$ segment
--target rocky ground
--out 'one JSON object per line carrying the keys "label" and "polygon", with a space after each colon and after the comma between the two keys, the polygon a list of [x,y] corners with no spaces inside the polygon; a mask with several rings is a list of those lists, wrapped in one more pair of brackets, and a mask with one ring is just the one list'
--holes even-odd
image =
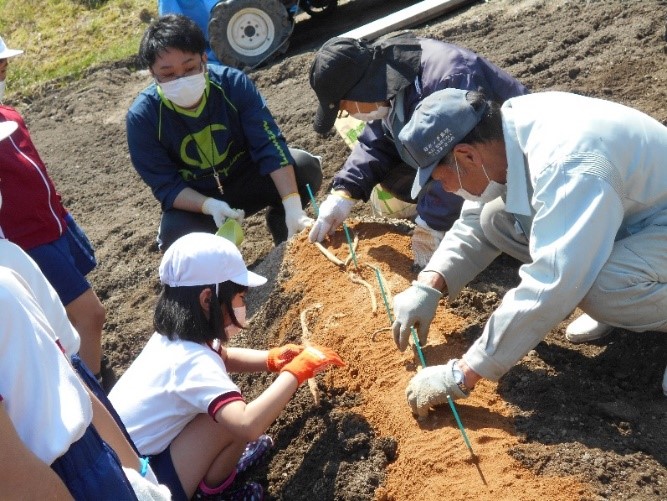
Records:
{"label": "rocky ground", "polygon": [[[375,274],[365,264],[379,267],[391,295],[405,288],[413,277],[407,227],[362,219],[370,210],[359,204],[349,225],[360,238],[358,275],[371,284],[378,307],[373,313],[369,290],[350,280],[351,267],[342,271],[300,237],[274,250],[261,214],[247,220],[242,250],[246,260],[272,280],[252,297],[253,323],[241,342],[256,348],[303,338],[304,322],[311,340],[337,347],[349,365],[318,376],[319,406],[305,384],[271,429],[278,446],[270,459],[255,475],[266,487],[269,499],[301,500],[524,499],[667,499],[667,400],[662,395],[659,382],[667,360],[667,337],[659,333],[635,334],[617,329],[605,341],[573,347],[563,337],[568,318],[497,384],[482,384],[471,397],[457,406],[477,458],[471,458],[448,408],[442,408],[420,423],[409,414],[402,389],[420,364],[412,353],[398,354],[384,329],[388,324]],[[132,99],[151,79],[127,62],[93,70],[83,81],[48,88],[16,103],[24,112],[35,141],[69,209],[95,243],[99,265],[89,278],[108,311],[103,346],[119,376],[141,349],[151,332],[152,310],[159,287],[157,272],[160,255],[154,242],[159,215],[158,205],[132,168],[127,151],[123,118]],[[479,52],[536,90],[562,90],[613,100],[638,108],[667,125],[666,2],[657,0],[555,1],[528,0],[476,2],[414,30],[419,34],[453,42]],[[350,0],[327,20],[300,19],[285,58],[251,73],[291,145],[323,156],[325,180],[319,199],[349,151],[336,133],[321,138],[310,126],[317,102],[306,77],[315,50],[327,39],[414,1]],[[428,363],[439,363],[459,354],[480,334],[484,321],[507,289],[516,284],[518,263],[502,256],[452,303],[443,302],[424,352]],[[237,379],[250,399],[271,381],[269,376]],[[330,248],[344,258],[348,250],[340,234]]]}

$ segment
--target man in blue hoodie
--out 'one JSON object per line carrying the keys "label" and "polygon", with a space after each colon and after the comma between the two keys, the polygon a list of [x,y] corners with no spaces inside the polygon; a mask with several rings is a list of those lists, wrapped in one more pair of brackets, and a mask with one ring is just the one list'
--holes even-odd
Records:
{"label": "man in blue hoodie", "polygon": [[306,184],[316,191],[322,182],[320,159],[302,150],[289,148],[264,99],[249,78],[240,70],[220,65],[207,65],[206,42],[201,29],[190,19],[181,15],[166,15],[155,20],[147,29],[141,41],[139,55],[156,81],[138,96],[127,113],[126,124],[129,151],[134,167],[159,201],[163,211],[158,237],[160,248],[164,250],[179,237],[195,231],[214,232],[229,218],[240,220],[267,207],[267,223],[276,245],[310,225],[312,221],[303,210],[309,199]]}

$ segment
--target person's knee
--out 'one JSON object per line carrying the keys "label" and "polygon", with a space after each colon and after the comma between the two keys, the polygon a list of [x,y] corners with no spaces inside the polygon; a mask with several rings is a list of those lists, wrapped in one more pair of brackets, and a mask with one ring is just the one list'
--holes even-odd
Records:
{"label": "person's knee", "polygon": [[610,312],[607,311],[601,298],[600,290],[594,285],[579,304],[579,308],[593,318],[599,321],[603,321],[607,323],[611,323]]}
{"label": "person's knee", "polygon": [[632,331],[641,332],[649,330],[663,331],[667,330],[667,320],[663,313],[667,307],[667,296],[662,290],[656,290],[656,284],[649,283],[643,277],[629,274],[621,275],[603,268],[579,305],[581,309],[597,321],[621,327]]}
{"label": "person's knee", "polygon": [[106,310],[102,303],[91,288],[90,288],[66,306],[66,310],[73,324],[80,334],[83,332],[88,334],[97,333],[101,334],[106,318]]}
{"label": "person's knee", "polygon": [[170,209],[162,213],[158,235],[158,245],[160,250],[164,252],[172,243],[182,236],[196,231],[211,233],[215,233],[217,228],[212,217],[208,215],[176,209]]}
{"label": "person's knee", "polygon": [[97,300],[91,308],[90,316],[92,325],[97,329],[102,330],[106,320],[106,309],[96,296],[95,296]]}
{"label": "person's knee", "polygon": [[479,216],[480,226],[486,237],[495,245],[502,240],[500,237],[502,227],[506,226],[504,207],[504,204],[500,198],[491,202],[484,204]]}
{"label": "person's knee", "polygon": [[88,313],[88,324],[91,331],[97,332],[101,333],[105,323],[106,319],[106,310],[99,300],[91,303]]}
{"label": "person's knee", "polygon": [[304,150],[296,149],[289,149],[295,161],[294,167],[296,180],[299,186],[304,186],[308,184],[313,192],[317,191],[321,186],[323,175],[320,156],[318,157]]}
{"label": "person's knee", "polygon": [[513,215],[506,212],[504,201],[499,197],[494,201],[484,204],[479,216],[480,227],[488,240],[499,250],[523,262],[530,262],[531,258],[529,253],[528,244],[528,239],[518,227],[515,219]]}

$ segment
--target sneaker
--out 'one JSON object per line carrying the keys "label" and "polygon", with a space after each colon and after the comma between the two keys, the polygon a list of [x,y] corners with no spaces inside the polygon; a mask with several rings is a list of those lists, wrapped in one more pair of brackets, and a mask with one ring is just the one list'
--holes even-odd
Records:
{"label": "sneaker", "polygon": [[566,338],[573,343],[581,343],[599,339],[610,333],[613,328],[612,326],[596,321],[587,314],[582,314],[582,315],[569,324],[566,330]]}
{"label": "sneaker", "polygon": [[259,483],[253,482],[247,482],[236,486],[232,486],[231,488],[224,491],[220,494],[219,501],[262,501],[264,498],[264,493],[263,488]]}
{"label": "sneaker", "polygon": [[273,446],[273,441],[271,437],[265,434],[260,436],[256,441],[250,442],[247,445],[243,453],[239,459],[236,467],[239,474],[260,463],[267,453]]}
{"label": "sneaker", "polygon": [[207,494],[198,488],[193,497],[194,500],[209,501],[262,501],[264,497],[263,487],[259,483],[253,482],[247,482],[245,483],[234,483],[228,488],[219,493],[211,494]]}
{"label": "sneaker", "polygon": [[663,376],[662,385],[663,394],[666,396],[667,396],[667,366],[666,368]]}

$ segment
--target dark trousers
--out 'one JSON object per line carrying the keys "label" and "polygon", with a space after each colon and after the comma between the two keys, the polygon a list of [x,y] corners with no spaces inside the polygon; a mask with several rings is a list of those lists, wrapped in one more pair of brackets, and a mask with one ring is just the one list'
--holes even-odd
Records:
{"label": "dark trousers", "polygon": [[[268,228],[276,245],[287,239],[287,230],[282,199],[269,175],[263,176],[258,174],[257,170],[249,169],[246,173],[224,182],[225,193],[215,197],[228,203],[232,209],[244,209],[246,217],[252,215],[267,207],[266,219]],[[163,252],[176,240],[186,234],[194,232],[216,233],[217,228],[211,215],[174,209],[163,211],[157,240],[160,248]],[[322,170],[318,158],[302,150],[289,148],[295,161],[294,169],[297,186],[303,208],[311,201],[306,187],[307,184],[315,194],[320,187],[322,180]]]}
{"label": "dark trousers", "polygon": [[[445,231],[449,230],[460,214],[463,199],[457,195],[444,190],[438,181],[430,180],[419,194],[416,202],[418,215],[432,228],[438,231]],[[392,168],[381,182],[381,186],[399,200],[409,203],[416,203],[411,197],[411,191],[416,173],[415,169],[404,162]]]}

